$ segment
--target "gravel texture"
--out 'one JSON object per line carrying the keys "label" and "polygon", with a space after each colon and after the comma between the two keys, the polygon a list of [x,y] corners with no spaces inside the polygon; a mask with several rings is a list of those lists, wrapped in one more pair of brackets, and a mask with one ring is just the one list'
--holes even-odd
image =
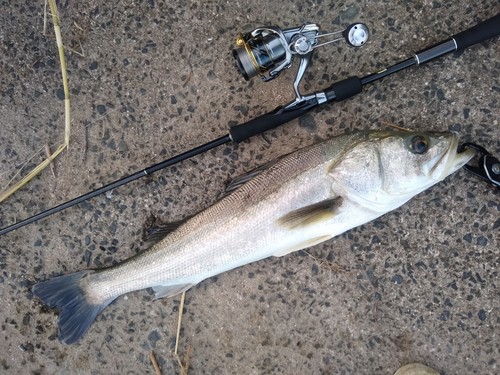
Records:
{"label": "gravel texture", "polygon": [[[499,190],[462,170],[392,213],[313,248],[281,258],[267,259],[206,280],[187,293],[180,345],[181,355],[191,349],[189,374],[393,374],[400,366],[417,360],[445,374],[494,374],[500,371],[499,307],[500,223]],[[302,85],[302,92],[316,91],[351,75],[367,76],[500,12],[499,2],[426,1],[250,1],[145,1],[95,2],[62,1],[59,6],[69,74],[73,131],[70,148],[55,163],[56,178],[48,169],[0,206],[0,226],[5,226],[227,133],[229,126],[249,120],[293,99],[292,84],[297,63],[274,82],[244,81],[234,67],[231,51],[236,34],[263,25],[290,27],[316,21],[324,32],[339,30],[357,20],[368,24],[372,39],[359,50],[340,43],[317,50]],[[225,145],[0,238],[0,374],[155,374],[148,355],[153,349],[164,374],[180,373],[173,354],[179,299],[154,300],[146,290],[121,297],[103,312],[80,343],[66,347],[57,340],[57,313],[44,307],[29,291],[34,282],[82,269],[109,266],[142,250],[142,232],[154,216],[171,222],[192,215],[215,201],[231,178],[286,153],[347,130],[384,128],[394,125],[423,130],[455,130],[464,140],[476,142],[500,157],[499,99],[500,51],[498,38],[400,73],[365,87],[363,94],[328,106],[244,143]],[[43,1],[0,2],[0,180],[3,187],[26,161],[28,170],[42,160],[45,141],[54,150],[63,138],[64,108],[58,56],[51,22],[43,36]]]}

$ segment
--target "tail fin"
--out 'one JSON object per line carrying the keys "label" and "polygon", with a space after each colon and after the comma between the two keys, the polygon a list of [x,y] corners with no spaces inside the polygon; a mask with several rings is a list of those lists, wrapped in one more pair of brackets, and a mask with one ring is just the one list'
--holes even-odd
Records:
{"label": "tail fin", "polygon": [[37,284],[33,286],[32,292],[51,308],[57,308],[60,310],[59,317],[59,338],[62,343],[67,344],[71,344],[79,340],[85,333],[98,315],[112,300],[108,300],[101,304],[93,304],[88,301],[84,292],[80,286],[80,280],[95,271],[80,271],[72,274],[56,277]]}

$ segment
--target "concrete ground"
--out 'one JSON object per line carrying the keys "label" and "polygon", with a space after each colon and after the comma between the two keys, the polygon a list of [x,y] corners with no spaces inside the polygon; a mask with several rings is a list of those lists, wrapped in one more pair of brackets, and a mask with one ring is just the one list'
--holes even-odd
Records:
{"label": "concrete ground", "polygon": [[[189,374],[392,374],[402,365],[418,360],[445,374],[494,374],[500,372],[499,191],[462,170],[392,213],[305,252],[264,260],[204,281],[187,293],[180,345],[181,356],[190,351]],[[364,21],[372,31],[369,43],[358,50],[339,44],[317,50],[303,84],[303,92],[318,90],[351,75],[368,75],[500,12],[499,2],[429,1],[250,1],[138,1],[100,2],[61,1],[60,15],[68,65],[73,131],[70,148],[55,163],[55,178],[48,169],[0,206],[0,226],[6,226],[154,163],[226,134],[230,125],[247,121],[293,99],[292,83],[296,66],[273,82],[243,81],[234,67],[231,51],[236,34],[262,25],[297,26],[312,20],[325,32],[338,30],[355,21]],[[154,300],[146,290],[121,297],[103,312],[80,343],[66,347],[57,340],[57,312],[44,307],[29,291],[32,284],[58,274],[112,265],[142,249],[142,232],[153,216],[168,221],[190,216],[214,202],[229,179],[286,153],[347,130],[386,128],[392,124],[418,130],[455,130],[464,140],[477,142],[499,157],[500,52],[498,38],[464,51],[400,73],[369,86],[357,97],[327,106],[285,126],[237,145],[228,144],[0,238],[0,374],[155,374],[148,355],[153,349],[163,374],[181,373],[173,352],[180,298]],[[45,142],[54,150],[63,140],[64,110],[58,55],[51,22],[43,36],[43,1],[2,2],[0,6],[0,94],[1,184],[2,188],[27,161],[25,172],[41,161]]]}

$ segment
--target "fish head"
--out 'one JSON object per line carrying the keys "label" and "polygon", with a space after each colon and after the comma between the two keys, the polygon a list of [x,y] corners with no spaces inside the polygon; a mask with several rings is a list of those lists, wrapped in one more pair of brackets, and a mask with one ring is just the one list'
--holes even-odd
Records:
{"label": "fish head", "polygon": [[425,132],[395,131],[383,132],[370,132],[361,140],[353,144],[351,148],[344,154],[329,172],[338,187],[353,200],[375,211],[387,211],[398,207],[416,195],[442,180],[459,169],[474,156],[474,150],[467,150],[461,153],[457,153],[458,137],[454,132]]}

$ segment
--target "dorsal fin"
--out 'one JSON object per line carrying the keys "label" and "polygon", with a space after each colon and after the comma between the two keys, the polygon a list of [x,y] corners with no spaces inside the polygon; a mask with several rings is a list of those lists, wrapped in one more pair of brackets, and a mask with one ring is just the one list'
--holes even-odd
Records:
{"label": "dorsal fin", "polygon": [[230,194],[241,186],[245,184],[249,181],[253,179],[277,163],[282,159],[283,159],[288,155],[284,155],[280,157],[270,161],[257,167],[234,178],[226,184],[226,189],[222,195],[221,199],[222,198]]}
{"label": "dorsal fin", "polygon": [[184,219],[183,221],[174,222],[170,223],[162,223],[156,224],[150,227],[145,228],[143,234],[143,241],[150,243],[155,243],[160,241],[164,238],[169,234],[177,229],[181,225],[184,223]]}
{"label": "dorsal fin", "polygon": [[336,211],[342,203],[342,197],[338,196],[333,198],[322,201],[290,212],[277,220],[280,224],[291,229],[293,229],[314,224],[320,221],[326,220],[332,217],[336,214]]}
{"label": "dorsal fin", "polygon": [[170,222],[165,222],[157,218],[152,214],[151,217],[146,221],[143,232],[142,239],[148,247],[157,243],[164,239],[169,234],[174,231],[187,221],[191,216],[186,218],[182,220]]}
{"label": "dorsal fin", "polygon": [[254,178],[266,170],[272,165],[276,163],[278,159],[266,163],[250,171],[244,173],[238,176],[233,179],[227,184],[224,192],[221,197],[222,198],[228,195],[241,186]]}

